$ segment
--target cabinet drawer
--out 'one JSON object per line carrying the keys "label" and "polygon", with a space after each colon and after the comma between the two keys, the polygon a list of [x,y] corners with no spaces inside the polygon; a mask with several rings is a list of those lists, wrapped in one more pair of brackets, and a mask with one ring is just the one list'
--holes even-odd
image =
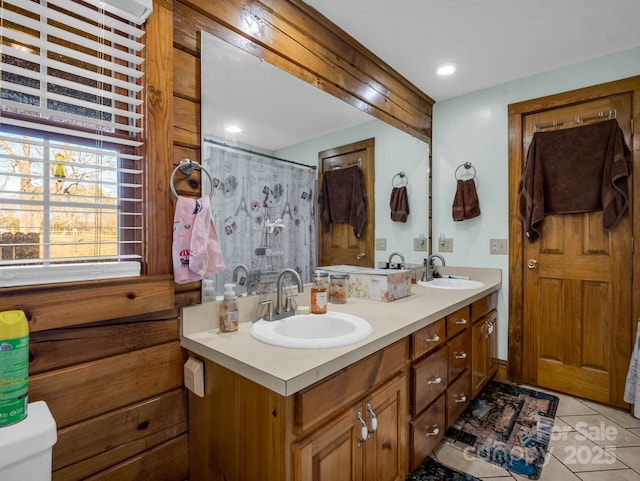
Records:
{"label": "cabinet drawer", "polygon": [[445,416],[446,404],[445,395],[443,394],[426,410],[419,416],[411,421],[410,426],[410,441],[411,445],[410,470],[412,471],[416,469],[424,459],[433,449],[442,438],[445,432]]}
{"label": "cabinet drawer", "polygon": [[442,348],[426,357],[417,363],[412,369],[412,413],[414,416],[419,413],[445,391],[448,384],[448,346],[443,346]]}
{"label": "cabinet drawer", "polygon": [[490,294],[485,297],[474,302],[471,306],[471,313],[472,323],[478,320],[486,314],[493,310],[497,308],[498,293],[497,291]]}
{"label": "cabinet drawer", "polygon": [[446,326],[445,319],[443,318],[430,325],[425,327],[411,335],[411,342],[412,360],[416,360],[428,352],[432,351],[443,344],[446,338]]}
{"label": "cabinet drawer", "polygon": [[448,341],[448,372],[449,382],[451,382],[457,378],[462,372],[470,366],[470,337],[469,330],[467,329],[454,338]]}
{"label": "cabinet drawer", "polygon": [[458,418],[470,402],[471,398],[471,384],[469,371],[468,370],[449,386],[446,393],[447,401],[447,428],[451,426],[454,421]]}
{"label": "cabinet drawer", "polygon": [[353,364],[323,381],[317,383],[295,394],[296,433],[302,432],[315,425],[324,419],[349,406],[363,396],[375,386],[388,379],[396,373],[405,369],[405,364],[408,360],[409,348],[408,338],[404,339]]}
{"label": "cabinet drawer", "polygon": [[446,315],[447,327],[447,338],[450,339],[470,325],[470,306],[466,306],[458,310],[447,316]]}

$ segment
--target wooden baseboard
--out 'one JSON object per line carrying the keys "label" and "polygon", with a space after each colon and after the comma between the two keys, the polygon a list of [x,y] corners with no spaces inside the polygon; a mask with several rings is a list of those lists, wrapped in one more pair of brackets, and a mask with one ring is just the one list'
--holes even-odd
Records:
{"label": "wooden baseboard", "polygon": [[496,375],[494,379],[495,379],[499,381],[506,381],[508,380],[507,373],[507,361],[505,360],[498,359],[497,362],[498,367]]}

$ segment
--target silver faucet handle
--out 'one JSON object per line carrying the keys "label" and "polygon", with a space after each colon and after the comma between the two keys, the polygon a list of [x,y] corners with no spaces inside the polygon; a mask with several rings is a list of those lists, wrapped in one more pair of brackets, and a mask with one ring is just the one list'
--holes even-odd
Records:
{"label": "silver faucet handle", "polygon": [[287,295],[286,298],[284,307],[283,312],[293,312],[294,310],[293,304],[295,296],[293,295]]}
{"label": "silver faucet handle", "polygon": [[263,314],[263,319],[266,321],[270,321],[274,319],[274,309],[273,300],[269,299],[270,300],[266,300],[259,302],[259,305],[266,305],[267,309],[264,315]]}

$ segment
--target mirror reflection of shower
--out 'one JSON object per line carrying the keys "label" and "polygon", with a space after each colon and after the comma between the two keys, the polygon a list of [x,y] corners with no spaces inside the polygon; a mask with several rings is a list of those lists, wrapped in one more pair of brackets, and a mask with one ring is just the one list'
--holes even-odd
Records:
{"label": "mirror reflection of shower", "polygon": [[[223,252],[227,268],[216,282],[216,287],[233,281],[233,270],[241,264],[247,265],[250,275],[238,271],[238,293],[258,293],[266,287],[255,273],[256,265],[294,267],[307,283],[317,260],[316,171],[308,168],[318,166],[318,152],[365,138],[376,137],[376,175],[383,180],[376,183],[376,197],[389,198],[391,186],[390,180],[400,167],[413,179],[426,179],[421,184],[427,187],[429,150],[428,145],[252,55],[206,32],[202,32],[201,61],[202,163],[217,180],[212,201],[212,211],[219,209],[216,226],[219,236],[240,239],[231,243]],[[259,168],[272,168],[267,161],[271,157],[300,164],[301,172],[311,173],[313,178],[308,189],[297,189],[299,179],[287,181],[276,179],[255,168],[248,175],[231,172],[227,167],[236,168],[236,158],[244,162],[251,156],[264,158]],[[414,201],[412,208],[418,228],[409,224],[398,227],[388,220],[388,213],[375,219],[376,234],[380,231],[414,230],[425,233],[428,228],[428,191],[422,186],[419,201]],[[277,241],[285,240],[285,234],[295,231],[301,235],[293,246],[288,244],[282,247],[291,259],[259,259],[255,252],[280,252],[266,249],[276,241],[275,231],[281,228]],[[219,163],[222,153],[211,154],[214,149],[223,151],[231,160],[217,167],[209,164],[216,158]],[[390,251],[407,249],[389,242],[389,251],[379,253],[386,259]],[[279,218],[283,225],[275,225],[272,233],[262,231],[269,224],[276,224]],[[233,124],[242,131],[231,132],[225,129]],[[251,254],[251,258],[237,256],[239,251]],[[410,234],[401,232],[399,238],[411,238]],[[217,287],[216,295],[222,295],[222,287]],[[304,203],[299,196],[305,196]]]}

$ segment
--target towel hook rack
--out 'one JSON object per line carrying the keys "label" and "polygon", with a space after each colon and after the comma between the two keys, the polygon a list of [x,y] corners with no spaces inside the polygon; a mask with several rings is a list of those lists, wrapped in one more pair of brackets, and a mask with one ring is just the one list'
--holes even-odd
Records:
{"label": "towel hook rack", "polygon": [[[471,162],[464,162],[464,163],[460,165],[457,167],[454,175],[456,180],[462,180],[462,178],[465,174],[467,175],[471,175],[471,179],[475,179],[476,177],[476,170],[474,166],[473,166]],[[458,172],[462,167],[466,170],[459,175]],[[473,168],[473,172],[472,174],[468,171]]]}
{"label": "towel hook rack", "polygon": [[[391,181],[392,187],[397,187],[404,186],[408,185],[408,177],[403,170],[394,175],[394,176]],[[397,186],[395,185],[394,184],[395,180],[398,176],[400,178],[400,182]]]}
{"label": "towel hook rack", "polygon": [[173,170],[170,177],[170,187],[173,194],[178,199],[178,194],[175,188],[174,183],[174,177],[178,169],[184,176],[189,176],[193,174],[194,170],[199,170],[206,175],[209,180],[210,186],[209,197],[211,198],[213,194],[214,183],[212,178],[205,168],[204,168],[197,162],[185,158],[181,160],[177,166]]}

